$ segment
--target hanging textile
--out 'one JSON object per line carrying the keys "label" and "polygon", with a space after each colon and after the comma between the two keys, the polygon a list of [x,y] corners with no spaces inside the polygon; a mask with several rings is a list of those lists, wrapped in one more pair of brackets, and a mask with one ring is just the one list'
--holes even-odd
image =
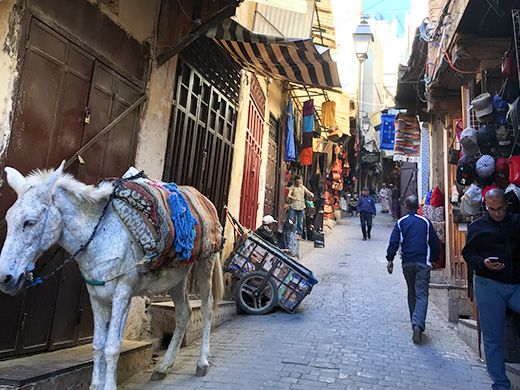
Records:
{"label": "hanging textile", "polygon": [[286,149],[285,162],[291,162],[295,160],[295,156],[294,133],[294,120],[293,113],[292,100],[289,96],[289,100],[285,112],[287,119],[286,125],[287,129],[286,138]]}
{"label": "hanging textile", "polygon": [[334,127],[336,124],[336,102],[332,101],[326,101],[322,103],[321,110],[321,121],[323,126],[328,127]]}
{"label": "hanging textile", "polygon": [[303,136],[303,142],[301,155],[300,160],[300,166],[312,165],[312,156],[313,136],[314,114],[314,102],[312,99],[305,102],[303,106],[303,124],[302,128]]}
{"label": "hanging textile", "polygon": [[387,150],[394,151],[395,131],[395,115],[385,114],[381,115],[380,140],[380,150]]}
{"label": "hanging textile", "polygon": [[395,119],[395,135],[394,154],[393,161],[405,161],[415,163],[420,162],[420,142],[421,140],[419,124],[415,116],[399,113]]}

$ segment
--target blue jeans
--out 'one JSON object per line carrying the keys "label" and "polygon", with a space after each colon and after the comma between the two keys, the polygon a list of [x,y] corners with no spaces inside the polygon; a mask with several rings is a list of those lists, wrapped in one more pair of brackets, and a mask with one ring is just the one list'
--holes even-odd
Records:
{"label": "blue jeans", "polygon": [[474,275],[474,292],[476,300],[481,329],[483,337],[487,371],[493,381],[492,388],[496,390],[509,390],[511,385],[509,380],[506,375],[503,346],[503,336],[505,321],[506,309],[509,308],[520,313],[520,284],[507,284],[480,276]]}
{"label": "blue jeans", "polygon": [[[303,230],[303,214],[304,210],[295,210],[291,208],[289,208],[289,219],[294,223],[296,223],[296,228],[297,232],[297,233],[301,235]],[[297,218],[297,222],[296,222],[296,218]]]}
{"label": "blue jeans", "polygon": [[423,264],[413,263],[402,263],[403,272],[408,288],[408,303],[412,327],[418,325],[424,332],[428,303],[428,289],[430,277],[430,268]]}

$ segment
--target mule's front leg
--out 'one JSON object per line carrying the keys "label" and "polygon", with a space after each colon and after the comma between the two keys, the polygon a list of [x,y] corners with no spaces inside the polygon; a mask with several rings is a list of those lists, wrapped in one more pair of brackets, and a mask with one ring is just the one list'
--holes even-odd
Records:
{"label": "mule's front leg", "polygon": [[93,355],[93,371],[91,383],[89,390],[103,390],[105,385],[106,363],[104,355],[104,349],[107,338],[108,328],[110,320],[110,314],[111,310],[110,306],[104,305],[100,302],[91,296],[91,304],[93,312],[94,324],[94,333],[92,349]]}
{"label": "mule's front leg", "polygon": [[121,283],[117,288],[113,298],[111,318],[109,329],[104,352],[106,363],[106,380],[104,390],[117,390],[117,385],[116,378],[117,364],[121,348],[123,331],[129,311],[131,295],[131,290],[129,286]]}
{"label": "mule's front leg", "polygon": [[175,319],[176,323],[174,332],[166,353],[165,354],[162,361],[157,365],[153,372],[151,380],[163,380],[167,373],[167,370],[172,366],[177,355],[191,314],[191,310],[188,296],[186,288],[186,277],[183,281],[176,286],[169,290],[169,292],[174,303],[175,309]]}

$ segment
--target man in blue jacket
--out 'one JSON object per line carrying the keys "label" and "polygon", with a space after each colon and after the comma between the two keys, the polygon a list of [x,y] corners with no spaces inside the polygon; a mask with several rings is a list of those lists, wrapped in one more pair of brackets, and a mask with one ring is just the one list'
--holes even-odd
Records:
{"label": "man in blue jacket", "polygon": [[357,204],[357,215],[360,219],[361,227],[363,236],[363,240],[371,239],[372,220],[376,215],[376,211],[375,204],[373,198],[369,196],[369,191],[367,187],[363,187],[362,194],[359,198]]}
{"label": "man in blue jacket", "polygon": [[425,324],[428,302],[428,288],[430,277],[431,262],[437,262],[440,254],[440,243],[432,224],[428,219],[416,213],[419,207],[417,197],[409,196],[405,202],[406,215],[397,220],[391,235],[386,257],[388,261],[387,268],[390,275],[393,270],[393,261],[399,247],[401,245],[401,253],[403,273],[408,287],[408,303],[413,334],[412,339],[414,343],[420,344],[422,339],[422,333],[425,329]]}
{"label": "man in blue jacket", "polygon": [[508,213],[504,192],[499,189],[490,189],[485,196],[487,214],[478,219],[469,225],[465,245],[462,251],[463,258],[474,271],[474,291],[483,338],[487,370],[493,382],[492,389],[509,390],[511,385],[506,375],[503,347],[503,337],[506,309],[509,308],[520,313],[520,215]]}

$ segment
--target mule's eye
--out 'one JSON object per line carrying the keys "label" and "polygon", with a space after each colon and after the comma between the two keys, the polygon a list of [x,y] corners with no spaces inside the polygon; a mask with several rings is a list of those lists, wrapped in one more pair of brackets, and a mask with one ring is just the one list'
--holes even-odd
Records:
{"label": "mule's eye", "polygon": [[36,222],[37,221],[31,220],[26,220],[23,225],[23,227],[24,229],[28,227],[34,226]]}

